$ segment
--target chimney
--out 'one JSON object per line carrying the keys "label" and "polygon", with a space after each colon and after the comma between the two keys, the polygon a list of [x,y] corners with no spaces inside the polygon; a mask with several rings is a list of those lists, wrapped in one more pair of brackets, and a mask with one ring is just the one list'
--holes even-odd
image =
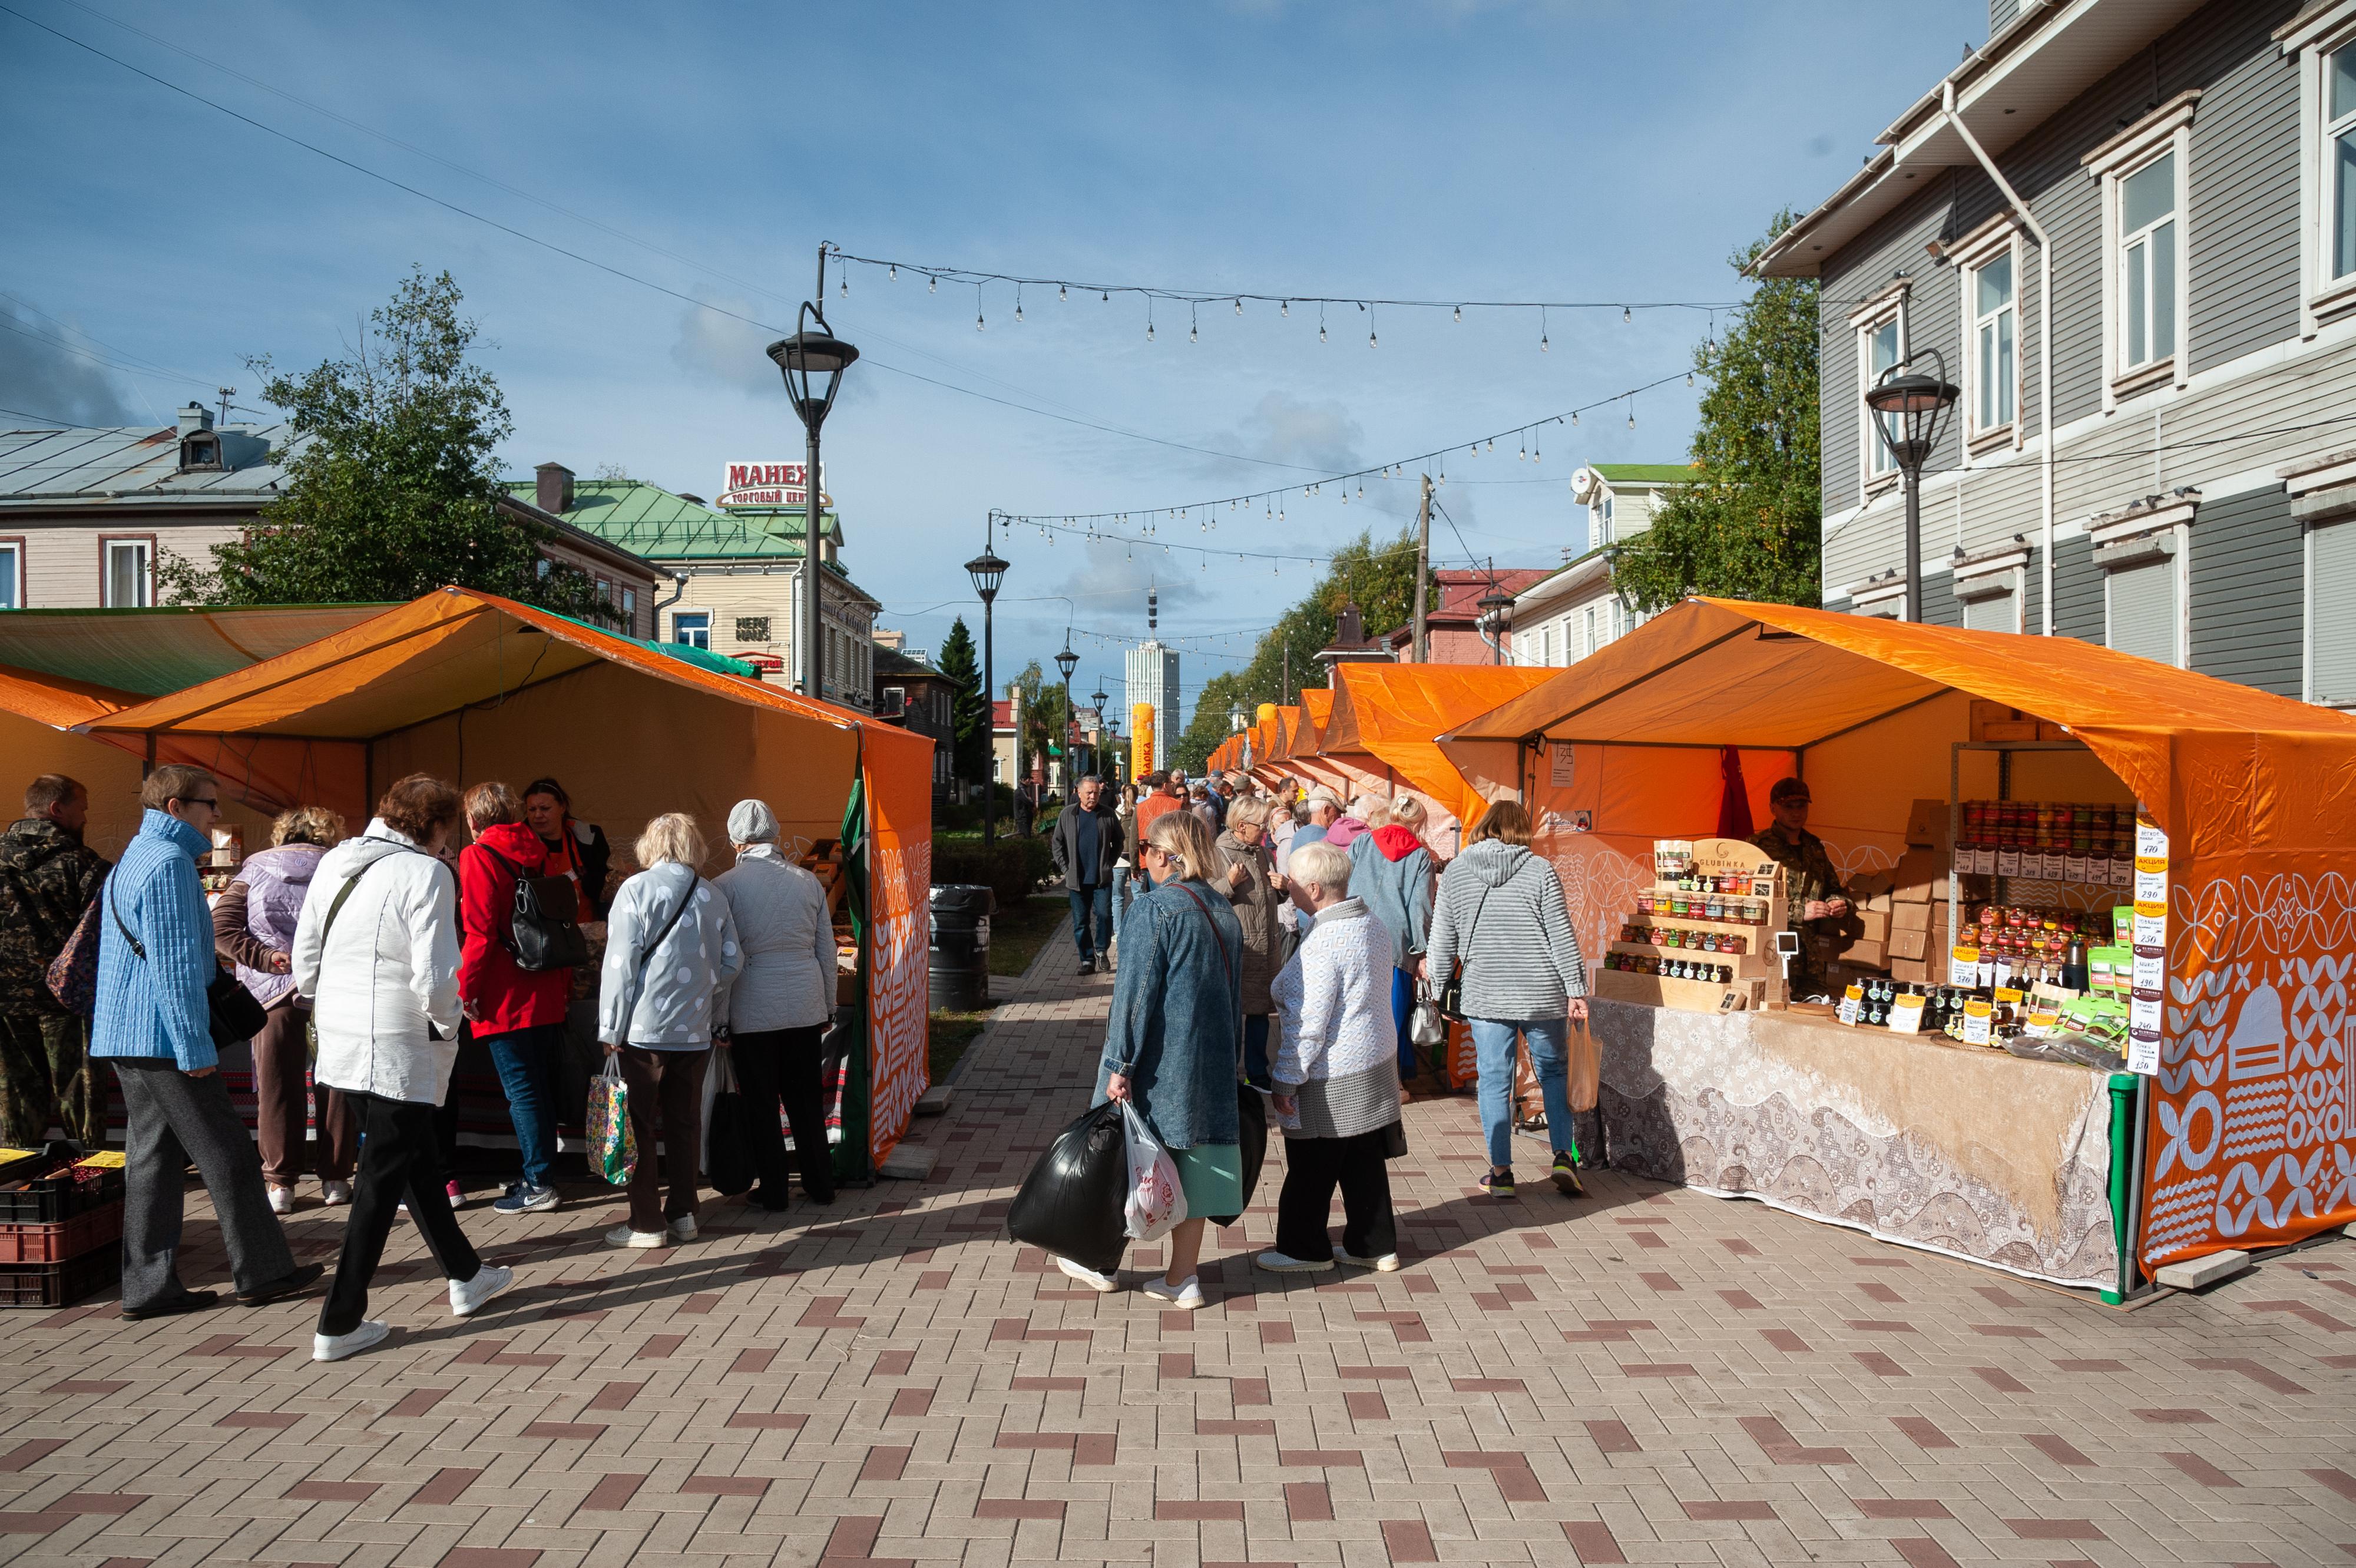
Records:
{"label": "chimney", "polygon": [[574,497],[574,473],[555,461],[537,466],[535,504],[542,510],[560,515],[573,507]]}
{"label": "chimney", "polygon": [[192,433],[202,430],[208,431],[213,428],[214,421],[211,412],[201,404],[193,402],[178,409],[177,416],[177,432],[183,437]]}
{"label": "chimney", "polygon": [[1340,646],[1355,646],[1365,641],[1361,611],[1355,604],[1345,604],[1339,614],[1335,637],[1336,644]]}

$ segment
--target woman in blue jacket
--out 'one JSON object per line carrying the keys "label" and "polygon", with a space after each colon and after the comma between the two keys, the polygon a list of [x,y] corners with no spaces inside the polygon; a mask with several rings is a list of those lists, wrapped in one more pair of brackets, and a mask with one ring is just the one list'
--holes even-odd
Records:
{"label": "woman in blue jacket", "polygon": [[[1140,847],[1140,859],[1156,886],[1133,904],[1122,930],[1122,950],[1095,1101],[1130,1101],[1177,1164],[1189,1218],[1171,1230],[1168,1268],[1143,1286],[1147,1294],[1187,1311],[1206,1305],[1196,1269],[1208,1217],[1240,1215],[1244,1206],[1237,1089],[1242,1046],[1242,929],[1227,900],[1207,882],[1221,866],[1209,832],[1190,812],[1172,810],[1151,822]],[[1059,1257],[1061,1272],[1102,1292],[1115,1289],[1114,1279]]]}

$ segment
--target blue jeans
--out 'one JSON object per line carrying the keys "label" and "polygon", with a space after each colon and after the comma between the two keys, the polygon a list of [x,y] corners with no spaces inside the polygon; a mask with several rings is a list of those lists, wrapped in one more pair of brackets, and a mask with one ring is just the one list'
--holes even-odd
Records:
{"label": "blue jeans", "polygon": [[1410,972],[1395,968],[1391,991],[1391,1004],[1396,1034],[1398,1073],[1403,1083],[1418,1075],[1419,1068],[1414,1047],[1410,1037],[1408,1024],[1415,998],[1416,981]]}
{"label": "blue jeans", "polygon": [[1269,1015],[1247,1015],[1244,1019],[1244,1067],[1247,1079],[1256,1088],[1265,1090],[1272,1089],[1269,1047],[1271,1018]]}
{"label": "blue jeans", "polygon": [[[1108,951],[1113,935],[1110,886],[1101,886],[1068,892],[1074,940],[1080,960],[1088,961]],[[1093,942],[1090,917],[1094,916]]]}
{"label": "blue jeans", "polygon": [[556,1073],[565,1029],[562,1023],[534,1026],[496,1036],[477,1036],[488,1049],[499,1076],[518,1140],[524,1183],[535,1187],[549,1187],[557,1140],[555,1130]]}
{"label": "blue jeans", "polygon": [[1526,1036],[1546,1111],[1550,1142],[1556,1154],[1577,1153],[1567,1087],[1567,1017],[1531,1021],[1468,1020],[1477,1056],[1479,1108],[1486,1137],[1489,1159],[1494,1167],[1510,1168],[1516,1036]]}

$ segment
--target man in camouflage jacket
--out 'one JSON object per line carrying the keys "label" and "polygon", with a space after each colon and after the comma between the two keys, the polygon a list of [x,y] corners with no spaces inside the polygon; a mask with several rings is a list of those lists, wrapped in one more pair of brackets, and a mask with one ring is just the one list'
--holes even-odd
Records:
{"label": "man in camouflage jacket", "polygon": [[0,1143],[37,1149],[53,1122],[89,1149],[103,1145],[105,1097],[102,1076],[88,1063],[87,1018],[60,1008],[45,983],[48,967],[75,929],[111,866],[81,842],[89,804],[85,787],[61,775],[45,775],[34,780],[26,794],[26,816],[0,833]]}

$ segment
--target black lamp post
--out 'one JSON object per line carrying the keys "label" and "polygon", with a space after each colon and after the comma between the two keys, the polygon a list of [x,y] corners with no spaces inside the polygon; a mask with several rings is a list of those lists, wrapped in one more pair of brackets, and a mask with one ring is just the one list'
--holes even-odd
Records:
{"label": "black lamp post", "polygon": [[[1864,395],[1881,436],[1901,471],[1905,490],[1905,524],[1906,619],[1914,624],[1922,620],[1922,601],[1919,484],[1922,469],[1934,447],[1943,416],[1960,399],[1960,390],[1947,380],[1944,354],[1928,348],[1890,366]],[[1901,373],[1915,360],[1927,358],[1937,362],[1938,374]]]}
{"label": "black lamp post", "polygon": [[[806,517],[801,620],[802,692],[823,701],[821,559],[820,429],[838,392],[843,371],[859,357],[857,348],[830,335],[819,305],[804,302],[794,336],[771,344],[766,351],[784,375],[789,398],[807,432]],[[826,251],[820,248],[818,296],[822,302]],[[804,320],[815,320],[818,331],[808,330]]]}
{"label": "black lamp post", "polygon": [[990,760],[983,781],[985,804],[982,843],[986,853],[991,845],[994,834],[995,713],[992,606],[1009,564],[991,551],[986,542],[984,553],[965,564],[975,589],[985,607],[984,658],[985,694],[985,726],[989,736],[988,754]]}
{"label": "black lamp post", "polygon": [[1490,639],[1493,651],[1493,664],[1502,664],[1502,640],[1510,624],[1510,614],[1514,602],[1512,596],[1505,593],[1500,585],[1493,582],[1489,592],[1476,602],[1490,632]]}
{"label": "black lamp post", "polygon": [[1066,646],[1054,659],[1061,675],[1066,704],[1066,714],[1062,729],[1065,745],[1066,784],[1067,791],[1076,791],[1077,774],[1075,770],[1075,707],[1070,688],[1072,676],[1079,658],[1069,645],[1069,632],[1067,628]]}
{"label": "black lamp post", "polygon": [[[1102,775],[1103,764],[1104,709],[1108,695],[1099,688],[1091,696],[1095,740],[1091,746],[1090,771]],[[1108,780],[1108,787],[1115,781]]]}

